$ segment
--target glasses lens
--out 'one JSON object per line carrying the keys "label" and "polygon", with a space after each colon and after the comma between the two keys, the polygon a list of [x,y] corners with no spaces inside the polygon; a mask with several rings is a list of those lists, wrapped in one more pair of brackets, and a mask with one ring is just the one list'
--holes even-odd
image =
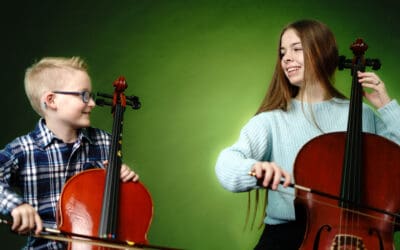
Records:
{"label": "glasses lens", "polygon": [[88,91],[84,91],[82,94],[82,96],[83,102],[87,103],[89,102],[91,97],[92,97],[92,94]]}

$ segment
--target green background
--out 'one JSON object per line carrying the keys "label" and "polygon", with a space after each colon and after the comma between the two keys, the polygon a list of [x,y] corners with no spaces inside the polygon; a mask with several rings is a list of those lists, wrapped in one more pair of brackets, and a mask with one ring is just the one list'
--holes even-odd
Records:
{"label": "green background", "polygon": [[[1,75],[2,115],[0,144],[4,145],[15,137],[26,133],[34,127],[38,117],[30,108],[23,89],[24,70],[35,61],[45,56],[82,56],[89,64],[94,90],[113,93],[112,82],[121,74],[127,78],[129,86],[125,94],[139,96],[142,103],[141,110],[126,110],[125,115],[123,148],[125,161],[136,170],[152,195],[155,212],[149,233],[149,240],[153,244],[190,249],[252,249],[262,231],[255,229],[244,229],[247,204],[247,193],[235,194],[222,189],[215,176],[214,167],[218,153],[235,141],[242,126],[253,116],[265,93],[276,59],[279,34],[282,27],[288,23],[301,18],[319,19],[331,27],[337,38],[341,54],[352,57],[349,46],[358,37],[362,37],[370,47],[365,56],[380,59],[383,66],[379,73],[392,97],[399,99],[398,66],[400,35],[398,25],[400,21],[398,1],[351,1],[346,0],[332,1],[307,0],[291,1],[232,1],[224,0],[202,1],[151,0],[111,1],[11,1],[1,7],[2,46]],[[111,131],[112,119],[109,108],[97,107],[92,114],[93,125]],[[10,249],[17,249],[25,240],[10,233],[6,226],[0,229],[0,241]],[[337,87],[345,93],[350,92],[351,74],[347,71],[337,73]]]}

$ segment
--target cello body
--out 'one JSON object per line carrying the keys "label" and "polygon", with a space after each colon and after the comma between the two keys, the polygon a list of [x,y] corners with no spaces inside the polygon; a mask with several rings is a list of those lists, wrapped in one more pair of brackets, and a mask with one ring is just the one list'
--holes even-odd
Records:
{"label": "cello body", "polygon": [[341,66],[351,68],[353,77],[349,111],[348,127],[346,132],[338,132],[325,134],[315,138],[305,144],[296,157],[294,168],[294,177],[296,184],[308,187],[326,195],[322,196],[314,193],[297,190],[295,202],[297,209],[300,208],[305,214],[307,219],[306,230],[301,248],[307,250],[364,250],[368,249],[377,250],[395,249],[393,238],[397,215],[400,210],[400,197],[397,193],[400,189],[400,164],[399,160],[400,152],[399,145],[381,136],[362,132],[362,103],[363,91],[357,76],[357,71],[364,71],[366,66],[372,66],[374,70],[380,68],[380,62],[376,59],[372,60],[363,58],[364,51],[369,47],[359,38],[351,47],[355,56],[351,61],[342,60]]}
{"label": "cello body", "polygon": [[[139,244],[148,245],[147,233],[153,216],[153,206],[151,197],[145,186],[138,182],[121,182],[120,177],[122,162],[122,138],[123,116],[126,105],[130,104],[135,110],[141,106],[136,96],[127,97],[122,92],[128,87],[124,77],[118,77],[113,84],[115,88],[114,95],[97,93],[100,96],[112,99],[112,103],[108,103],[112,107],[113,125],[108,161],[106,169],[92,169],[84,171],[70,178],[64,186],[58,204],[58,226],[61,231],[89,237],[112,241],[124,242],[131,245]],[[73,241],[68,244],[68,249],[114,249],[97,246],[89,243],[78,243]],[[108,104],[103,99],[100,104]]]}
{"label": "cello body", "polygon": [[[305,237],[301,249],[312,250],[321,249],[325,250],[348,249],[360,250],[365,249],[394,249],[393,240],[395,218],[388,215],[362,208],[355,210],[342,208],[337,205],[339,201],[300,190],[296,190],[296,204],[306,211],[307,221]],[[400,151],[400,146],[382,137],[371,134],[363,133],[363,166],[361,203],[366,207],[371,207],[394,213],[400,212],[400,195],[396,192],[400,190],[400,165],[399,161]],[[296,183],[333,195],[338,197],[341,189],[341,180],[343,172],[343,158],[345,150],[345,144],[346,132],[337,132],[320,136],[308,142],[301,150],[296,159],[294,173]],[[322,173],[316,179],[315,173]],[[304,172],[303,166],[307,166]]]}
{"label": "cello body", "polygon": [[[102,190],[104,189],[106,172],[104,169],[89,169],[69,179],[65,185],[59,203],[59,220],[58,224],[60,230],[83,235],[94,236],[98,234],[102,204],[103,195]],[[143,184],[139,182],[127,182],[120,184],[120,193],[118,217],[118,240],[143,244],[148,244],[147,233],[150,226],[153,214],[153,208],[151,196]],[[105,248],[79,243],[69,243],[69,249],[103,249]]]}

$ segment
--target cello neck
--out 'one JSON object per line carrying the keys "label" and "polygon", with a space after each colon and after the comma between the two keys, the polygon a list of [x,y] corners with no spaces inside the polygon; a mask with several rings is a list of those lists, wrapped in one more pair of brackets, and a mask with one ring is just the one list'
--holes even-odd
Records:
{"label": "cello neck", "polygon": [[[361,200],[361,190],[362,182],[361,184],[362,168],[361,170],[362,162],[362,91],[361,84],[359,84],[357,76],[357,71],[364,71],[361,62],[360,64],[361,58],[357,58],[357,62],[352,69],[352,83],[348,121],[343,168],[342,180],[340,197],[344,200],[350,201],[354,204],[359,204]],[[342,201],[338,204],[342,207],[348,207],[349,205]]]}
{"label": "cello neck", "polygon": [[114,118],[113,123],[108,165],[106,169],[106,177],[103,196],[101,217],[98,234],[99,238],[115,238],[117,233],[118,214],[120,179],[120,173],[122,161],[122,140],[123,120],[123,116],[126,104],[126,98],[123,92],[127,87],[125,78],[121,77],[114,82],[115,90],[113,97],[112,109]]}
{"label": "cello neck", "polygon": [[[353,204],[359,204],[362,196],[362,180],[363,174],[362,170],[363,162],[363,150],[362,115],[362,106],[363,90],[361,85],[358,80],[357,72],[360,71],[364,73],[366,66],[373,66],[374,69],[379,69],[380,65],[379,60],[369,60],[364,58],[364,52],[368,49],[368,45],[361,39],[357,39],[351,46],[354,56],[350,63],[347,67],[351,67],[352,81],[348,122],[345,150],[340,197],[341,199],[349,201]],[[339,205],[348,208],[351,206],[345,202],[341,201]],[[344,61],[344,65],[339,65],[339,69],[346,67],[346,66]]]}

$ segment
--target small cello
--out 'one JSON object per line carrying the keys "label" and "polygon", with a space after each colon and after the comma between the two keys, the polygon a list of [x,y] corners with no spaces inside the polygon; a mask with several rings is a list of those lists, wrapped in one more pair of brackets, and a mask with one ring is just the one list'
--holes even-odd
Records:
{"label": "small cello", "polygon": [[[148,243],[147,234],[153,215],[153,206],[151,196],[143,184],[139,182],[120,182],[120,174],[122,154],[122,137],[123,115],[126,105],[129,104],[135,109],[140,108],[140,103],[137,97],[133,97],[125,96],[123,92],[128,86],[124,77],[120,77],[113,82],[115,90],[113,95],[97,94],[103,97],[112,99],[112,104],[102,99],[96,103],[99,105],[112,105],[113,123],[108,166],[104,169],[91,169],[78,174],[68,180],[64,187],[59,201],[58,218],[58,224],[61,231],[79,235],[93,236],[102,239],[118,240],[120,242],[129,242],[131,245],[138,244],[144,245]],[[69,242],[69,249],[111,249],[83,243]]]}
{"label": "small cello", "polygon": [[[362,88],[357,78],[357,71],[364,71],[366,66],[372,66],[374,70],[379,68],[380,64],[378,60],[365,59],[364,56],[367,46],[360,38],[351,46],[354,56],[352,60],[346,60],[342,57],[339,69],[350,68],[353,76],[347,132],[337,132],[325,134],[313,139],[303,146],[296,159],[294,169],[294,177],[296,184],[314,189],[327,195],[318,194],[296,189],[296,207],[301,208],[305,212],[307,219],[306,231],[301,249],[347,250],[352,249],[363,250],[367,249],[380,250],[394,249],[393,237],[396,220],[396,215],[400,210],[400,197],[397,193],[400,188],[400,164],[399,160],[400,146],[393,142],[378,135],[362,132]],[[337,197],[339,199],[332,199],[328,196]]]}

